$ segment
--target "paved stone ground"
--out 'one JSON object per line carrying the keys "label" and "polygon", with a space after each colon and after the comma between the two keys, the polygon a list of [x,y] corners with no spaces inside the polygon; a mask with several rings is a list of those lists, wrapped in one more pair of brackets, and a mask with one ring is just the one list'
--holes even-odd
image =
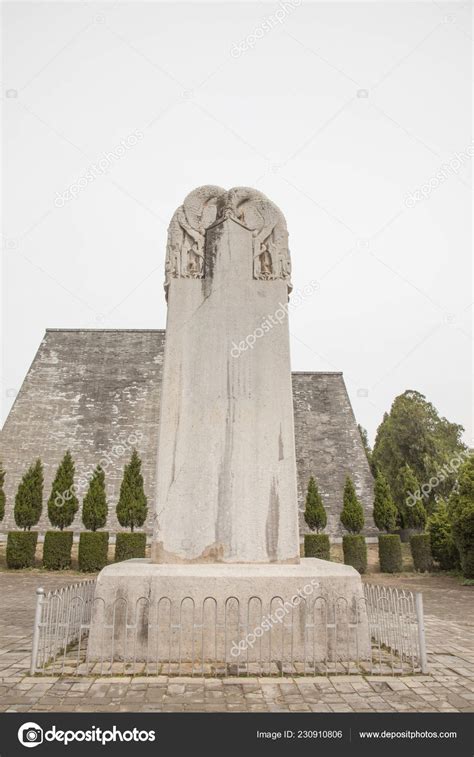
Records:
{"label": "paved stone ground", "polygon": [[34,570],[22,573],[0,572],[0,595],[2,599],[0,622],[0,711],[18,712],[59,711],[143,712],[164,711],[311,711],[315,712],[374,711],[437,711],[441,712],[474,711],[474,628],[473,587],[462,587],[456,578],[446,576],[406,574],[399,576],[371,575],[369,581],[423,591],[429,663],[431,672],[429,676],[330,676],[283,678],[245,678],[211,679],[157,676],[152,678],[108,677],[67,678],[28,676],[36,586],[41,585],[47,590],[79,580],[78,575],[71,572],[61,575]]}

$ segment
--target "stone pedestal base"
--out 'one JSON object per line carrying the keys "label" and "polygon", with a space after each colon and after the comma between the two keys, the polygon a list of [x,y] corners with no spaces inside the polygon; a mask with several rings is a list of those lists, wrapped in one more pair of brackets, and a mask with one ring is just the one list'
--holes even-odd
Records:
{"label": "stone pedestal base", "polygon": [[369,657],[370,645],[367,614],[360,575],[351,567],[313,558],[301,560],[300,564],[154,564],[147,560],[131,560],[108,566],[98,575],[88,646],[89,660],[168,662],[207,662],[232,665],[254,662],[277,666],[292,662],[307,663],[365,659]]}

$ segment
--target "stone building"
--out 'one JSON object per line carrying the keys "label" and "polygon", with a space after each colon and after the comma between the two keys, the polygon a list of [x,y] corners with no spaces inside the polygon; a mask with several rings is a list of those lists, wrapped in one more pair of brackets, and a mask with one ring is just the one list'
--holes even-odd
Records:
{"label": "stone building", "polygon": [[[15,528],[13,513],[14,497],[21,475],[38,456],[43,460],[45,475],[44,507],[39,529],[48,529],[46,505],[56,468],[66,450],[70,449],[76,464],[76,481],[80,501],[86,492],[88,476],[99,461],[105,469],[109,507],[107,527],[112,534],[120,530],[115,513],[123,468],[135,445],[140,453],[150,514],[147,529],[150,533],[156,485],[155,475],[165,330],[78,330],[48,329],[1,432],[0,458],[6,470],[5,488],[7,499],[6,515],[0,527],[2,533]],[[309,476],[315,476],[328,514],[327,532],[336,539],[342,535],[339,519],[345,476],[351,476],[365,509],[367,537],[375,535],[372,517],[373,481],[343,378],[342,373],[297,372],[292,374],[296,454],[301,534],[306,529],[302,515]],[[77,531],[81,530],[82,522],[78,511],[73,527]]]}

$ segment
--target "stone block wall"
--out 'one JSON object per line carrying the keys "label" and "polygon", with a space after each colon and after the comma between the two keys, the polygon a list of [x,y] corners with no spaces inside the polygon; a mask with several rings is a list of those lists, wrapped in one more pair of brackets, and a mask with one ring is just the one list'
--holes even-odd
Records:
{"label": "stone block wall", "polygon": [[[146,529],[151,533],[155,483],[160,397],[165,338],[165,330],[67,330],[51,329],[46,332],[0,435],[0,457],[7,472],[5,486],[7,505],[5,518],[0,524],[0,534],[14,529],[13,506],[18,483],[28,466],[40,455],[45,471],[44,508],[39,527],[41,532],[49,528],[46,505],[55,471],[66,450],[70,449],[76,464],[76,483],[80,485],[80,501],[86,490],[87,479],[95,465],[100,462],[105,469],[109,512],[107,527],[111,534],[121,530],[115,512],[124,465],[129,459],[132,447],[136,445],[142,460],[142,468],[150,510]],[[292,373],[295,422],[295,437],[301,534],[306,530],[302,514],[307,484],[311,474],[316,477],[328,514],[328,533],[335,538],[342,534],[339,521],[345,475],[351,475],[366,510],[366,535],[375,534],[371,516],[373,492],[372,478],[343,379],[342,373]],[[83,529],[79,510],[73,525],[75,532]]]}

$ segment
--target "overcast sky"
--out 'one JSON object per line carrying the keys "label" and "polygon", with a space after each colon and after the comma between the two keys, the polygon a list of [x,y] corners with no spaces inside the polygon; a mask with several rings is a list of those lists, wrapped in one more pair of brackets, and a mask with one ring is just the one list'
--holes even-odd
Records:
{"label": "overcast sky", "polygon": [[166,311],[162,285],[167,224],[188,191],[202,184],[255,186],[280,206],[288,221],[295,290],[316,279],[318,291],[290,315],[293,370],[343,371],[357,419],[372,437],[395,396],[409,388],[423,392],[448,419],[463,424],[471,441],[471,162],[471,75],[472,35],[469,3],[315,3],[297,0],[283,4],[269,3],[7,3],[3,5],[4,53],[3,88],[3,372],[1,388],[3,419],[7,415],[46,328],[164,328]]}

